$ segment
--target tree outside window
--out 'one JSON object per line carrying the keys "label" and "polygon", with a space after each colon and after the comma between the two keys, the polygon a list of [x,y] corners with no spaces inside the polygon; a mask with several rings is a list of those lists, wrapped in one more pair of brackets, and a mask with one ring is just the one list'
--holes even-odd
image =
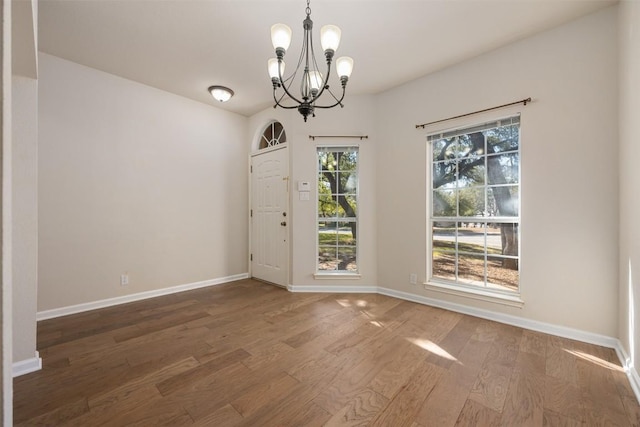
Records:
{"label": "tree outside window", "polygon": [[323,147],[318,149],[318,208],[317,217],[318,239],[318,248],[317,271],[324,272],[357,273],[357,217],[358,183],[357,167],[358,161],[358,149],[354,147]]}
{"label": "tree outside window", "polygon": [[431,152],[431,185],[430,246],[431,268],[430,277],[432,281],[475,286],[503,291],[518,291],[519,287],[520,203],[520,120],[518,116],[427,137]]}

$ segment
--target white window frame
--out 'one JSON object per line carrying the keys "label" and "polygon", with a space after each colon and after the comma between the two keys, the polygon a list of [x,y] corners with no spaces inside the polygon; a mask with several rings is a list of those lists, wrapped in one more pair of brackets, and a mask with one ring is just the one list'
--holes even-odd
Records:
{"label": "white window frame", "polygon": [[[359,218],[360,216],[359,208],[360,204],[360,176],[359,172],[360,168],[360,149],[359,145],[350,144],[346,145],[317,145],[315,149],[316,172],[315,177],[317,187],[318,181],[321,171],[319,163],[319,155],[322,150],[338,152],[351,150],[356,151],[357,155],[355,174],[357,179],[355,191],[356,200],[358,204],[356,211],[355,221],[358,232],[358,236],[356,240],[355,249],[356,270],[320,270],[319,255],[320,246],[319,241],[319,223],[328,219],[325,217],[320,217],[319,212],[319,207],[320,189],[317,188],[315,200],[315,212],[316,216],[315,227],[316,236],[315,241],[316,272],[315,270],[314,278],[318,279],[357,279],[361,277],[360,272],[360,246],[358,242],[361,230]],[[337,222],[347,222],[338,217],[334,217]]]}
{"label": "white window frame", "polygon": [[[427,204],[426,275],[427,279],[424,285],[426,289],[443,293],[499,303],[512,306],[521,307],[524,303],[521,297],[521,285],[520,274],[522,265],[521,260],[522,223],[521,218],[522,183],[522,125],[519,112],[513,112],[506,115],[496,116],[488,116],[484,115],[474,121],[467,120],[455,127],[427,133]],[[475,128],[479,128],[492,122],[503,123],[499,125],[505,125],[513,118],[519,118],[519,139],[517,152],[519,156],[518,181],[517,186],[519,195],[518,200],[518,215],[514,217],[463,217],[458,214],[452,217],[433,217],[434,204],[433,195],[433,173],[434,165],[432,144],[434,140],[452,136],[456,134],[462,135],[470,133]],[[485,266],[485,282],[483,286],[458,282],[457,276],[455,281],[442,278],[433,278],[433,222],[440,220],[455,222],[473,222],[474,219],[488,223],[514,223],[518,225],[518,290],[510,290],[488,286]],[[487,160],[486,141],[483,155],[485,162],[485,181],[483,185],[485,192],[485,207],[489,197],[488,190],[491,186],[487,182],[486,170]],[[487,260],[487,244],[485,238],[485,247],[484,256]],[[458,254],[457,241],[455,253]]]}

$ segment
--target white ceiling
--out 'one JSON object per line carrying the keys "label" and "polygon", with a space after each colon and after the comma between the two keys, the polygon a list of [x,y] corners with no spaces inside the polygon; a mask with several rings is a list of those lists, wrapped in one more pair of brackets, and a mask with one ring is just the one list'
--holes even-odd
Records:
{"label": "white ceiling", "polygon": [[[249,116],[273,104],[271,84],[266,67],[267,60],[274,55],[270,40],[270,25],[280,22],[288,24],[293,30],[293,41],[286,58],[290,68],[297,61],[300,49],[305,0],[39,0],[39,50],[85,65],[193,99]],[[342,40],[336,56],[348,55],[354,58],[355,64],[346,94],[371,94],[383,91],[472,57],[616,3],[610,0],[312,0],[311,5],[316,41],[322,25],[332,23],[342,28]],[[207,87],[214,84],[229,86],[236,95],[226,104],[217,104],[207,92]]]}

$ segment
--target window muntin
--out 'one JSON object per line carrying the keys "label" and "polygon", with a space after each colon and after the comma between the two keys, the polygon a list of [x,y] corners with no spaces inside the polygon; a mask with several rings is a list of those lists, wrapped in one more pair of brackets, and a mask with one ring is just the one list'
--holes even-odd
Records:
{"label": "window muntin", "polygon": [[430,269],[429,274],[430,281],[505,292],[515,292],[519,291],[520,201],[520,119],[518,115],[507,119],[485,123],[448,132],[429,136],[428,140],[431,157],[430,213],[429,217]]}
{"label": "window muntin", "polygon": [[322,273],[358,273],[357,254],[357,230],[358,222],[357,218],[358,194],[358,147],[319,147],[317,151],[318,167],[318,198],[317,221],[318,238],[317,243],[317,272]]}
{"label": "window muntin", "polygon": [[277,145],[286,143],[286,133],[283,126],[280,122],[275,121],[267,125],[260,139],[259,149],[264,149],[276,146]]}

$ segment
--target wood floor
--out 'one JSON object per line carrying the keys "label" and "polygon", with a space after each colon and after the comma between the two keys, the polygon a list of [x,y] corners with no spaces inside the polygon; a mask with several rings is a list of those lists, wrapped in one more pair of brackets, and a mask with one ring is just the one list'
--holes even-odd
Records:
{"label": "wood floor", "polygon": [[43,370],[14,379],[14,419],[16,425],[123,426],[334,426],[338,425],[405,426],[561,426],[640,425],[640,408],[613,350],[522,329],[380,295],[310,294],[293,293],[252,280],[246,280],[46,321],[38,324],[38,347],[44,363]]}

